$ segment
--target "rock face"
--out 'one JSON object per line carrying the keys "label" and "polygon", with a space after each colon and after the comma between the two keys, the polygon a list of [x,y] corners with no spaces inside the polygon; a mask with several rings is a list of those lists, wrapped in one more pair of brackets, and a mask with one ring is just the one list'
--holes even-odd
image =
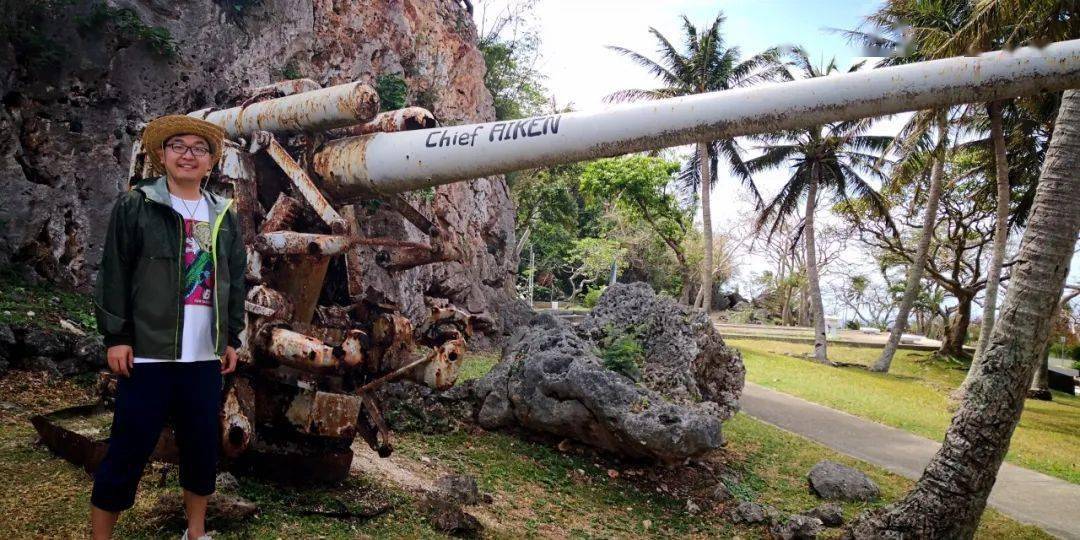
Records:
{"label": "rock face", "polygon": [[644,363],[641,369],[643,384],[675,403],[683,404],[705,402],[714,404],[722,421],[733,416],[738,409],[738,400],[744,385],[745,369],[738,351],[725,345],[722,338],[703,311],[685,306],[668,297],[656,295],[648,284],[640,282],[609,286],[596,306],[579,326],[579,333],[597,344],[613,336],[634,334],[644,350]]}
{"label": "rock face", "polygon": [[[105,3],[85,0],[53,8],[48,1],[12,4],[11,20],[31,20],[48,46],[28,51],[26,35],[0,44],[0,265],[17,264],[43,279],[86,290],[94,279],[110,207],[127,182],[131,146],[143,123],[159,115],[229,105],[251,88],[287,78],[308,77],[325,86],[358,80],[374,84],[384,75],[400,76],[407,85],[406,103],[429,107],[443,124],[491,120],[494,115],[492,100],[482,81],[485,69],[470,14],[457,0],[358,0],[350,3],[325,0],[263,0],[255,3],[230,0],[111,0]],[[374,265],[364,279],[413,318],[425,312],[424,296],[443,298],[471,312],[490,312],[497,321],[510,302],[516,259],[513,254],[513,213],[504,179],[496,177],[440,187],[430,201],[418,201],[425,213],[437,213],[465,242],[467,260],[387,274]],[[364,216],[363,233],[413,240],[419,235],[396,214],[378,209]],[[144,28],[159,28],[176,53],[132,32],[127,13],[134,14]]]}
{"label": "rock face", "polygon": [[826,460],[822,460],[809,471],[808,478],[810,489],[822,499],[832,500],[863,501],[873,501],[878,499],[880,495],[880,489],[870,478],[860,471],[842,464]]}
{"label": "rock face", "polygon": [[59,376],[72,376],[80,373],[96,371],[106,366],[104,345],[100,335],[80,335],[66,331],[25,324],[11,326],[0,324],[0,374],[9,367],[37,371],[44,371]]}
{"label": "rock face", "polygon": [[573,439],[623,455],[671,462],[702,454],[720,447],[722,415],[714,402],[676,404],[668,401],[661,394],[638,385],[628,378],[605,368],[594,354],[592,346],[574,333],[567,324],[545,313],[534,318],[530,326],[517,329],[506,348],[501,362],[472,389],[481,406],[477,416],[480,426],[489,429],[518,426],[531,430]]}

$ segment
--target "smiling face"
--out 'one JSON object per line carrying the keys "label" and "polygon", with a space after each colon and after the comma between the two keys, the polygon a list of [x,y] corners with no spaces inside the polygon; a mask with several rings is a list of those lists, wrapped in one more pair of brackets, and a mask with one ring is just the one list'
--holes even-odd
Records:
{"label": "smiling face", "polygon": [[166,140],[162,149],[157,149],[158,155],[169,176],[175,180],[181,182],[200,181],[208,174],[212,167],[212,154],[211,147],[205,139],[197,135],[177,135]]}

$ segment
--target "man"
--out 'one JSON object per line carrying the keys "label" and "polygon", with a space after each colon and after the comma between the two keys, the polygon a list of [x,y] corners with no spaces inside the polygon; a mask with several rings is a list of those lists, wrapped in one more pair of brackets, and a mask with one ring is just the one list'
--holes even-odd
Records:
{"label": "man", "polygon": [[224,133],[218,126],[191,117],[175,115],[158,118],[145,127],[142,147],[159,177],[148,179],[119,197],[112,210],[94,295],[97,324],[104,337],[109,368],[120,376],[109,449],[94,475],[91,519],[94,539],[110,537],[120,512],[133,505],[138,482],[167,419],[172,419],[180,452],[180,479],[188,524],[183,539],[204,539],[207,498],[214,490],[219,434],[222,376],[235,370],[243,322],[245,251],[233,202],[202,189],[202,183],[221,156]]}

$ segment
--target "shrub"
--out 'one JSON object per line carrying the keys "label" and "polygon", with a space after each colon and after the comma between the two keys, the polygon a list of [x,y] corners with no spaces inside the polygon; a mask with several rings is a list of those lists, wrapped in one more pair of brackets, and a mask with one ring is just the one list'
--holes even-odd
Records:
{"label": "shrub", "polygon": [[633,334],[618,336],[612,343],[602,351],[601,356],[604,367],[636,381],[640,378],[640,366],[644,360],[644,350]]}
{"label": "shrub", "polygon": [[590,289],[583,298],[582,303],[585,307],[592,309],[596,306],[601,296],[606,289],[605,287],[596,288]]}
{"label": "shrub", "polygon": [[376,81],[376,87],[380,100],[380,106],[381,110],[386,111],[400,109],[405,106],[408,90],[406,82],[400,75],[394,74],[386,74],[379,77]]}

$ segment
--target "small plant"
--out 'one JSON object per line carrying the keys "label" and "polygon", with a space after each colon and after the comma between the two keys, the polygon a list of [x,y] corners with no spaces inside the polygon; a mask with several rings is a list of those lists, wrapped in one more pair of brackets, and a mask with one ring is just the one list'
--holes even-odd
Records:
{"label": "small plant", "polygon": [[280,72],[281,78],[283,80],[294,80],[303,78],[303,76],[299,69],[295,60],[289,60],[282,68]]}
{"label": "small plant", "polygon": [[400,109],[405,107],[408,90],[406,82],[400,75],[394,74],[388,74],[378,77],[376,83],[376,87],[380,100],[380,108],[385,111]]}
{"label": "small plant", "polygon": [[422,201],[428,204],[433,203],[435,196],[435,188],[430,186],[429,187],[423,188],[416,191],[417,197]]}
{"label": "small plant", "polygon": [[607,346],[603,348],[600,355],[605,368],[623,375],[635,381],[639,380],[641,375],[640,369],[644,361],[644,349],[638,341],[636,334],[629,332],[613,338]]}
{"label": "small plant", "polygon": [[592,309],[597,305],[601,296],[606,289],[606,287],[592,288],[584,295],[582,302],[585,307]]}
{"label": "small plant", "polygon": [[117,8],[111,7],[102,2],[94,5],[87,16],[77,17],[78,27],[84,32],[105,28],[112,32],[121,42],[144,42],[156,53],[167,58],[174,58],[178,56],[178,49],[174,40],[168,30],[162,27],[154,27],[147,25],[141,20],[136,12],[129,8]]}

